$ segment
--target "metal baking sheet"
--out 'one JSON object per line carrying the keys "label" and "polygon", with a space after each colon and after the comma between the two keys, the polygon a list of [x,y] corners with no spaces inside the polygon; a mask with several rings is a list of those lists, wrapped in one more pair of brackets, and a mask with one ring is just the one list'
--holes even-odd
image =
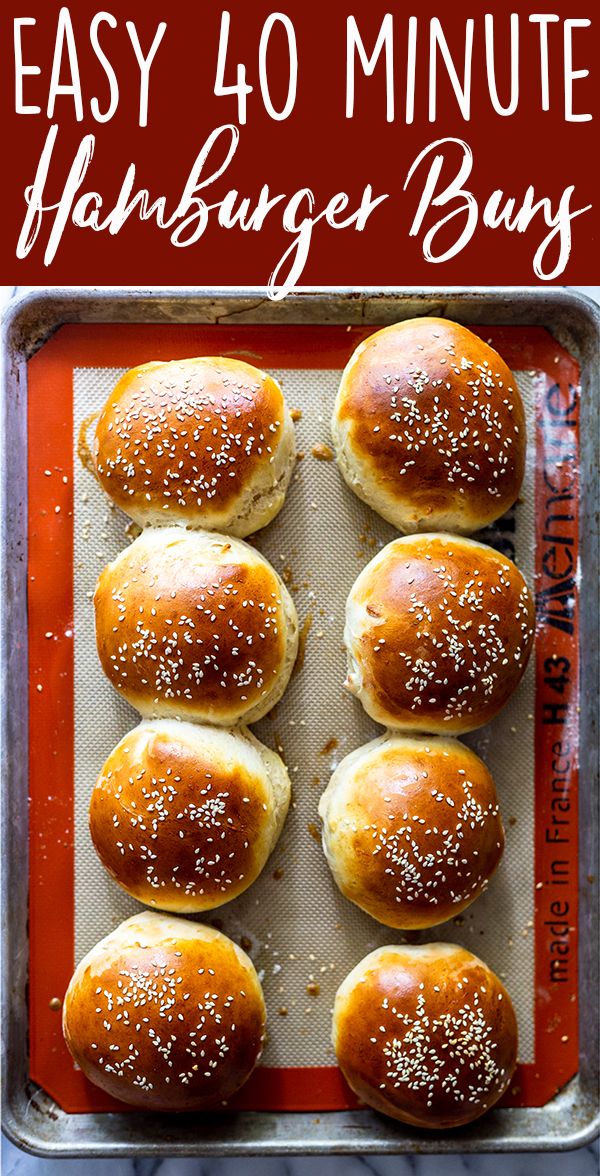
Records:
{"label": "metal baking sheet", "polygon": [[[10,1094],[6,1123],[11,1134],[27,1146],[53,1154],[121,1154],[130,1150],[179,1154],[234,1152],[431,1151],[500,1150],[577,1145],[593,1131],[594,1081],[593,1065],[586,1085],[586,1068],[594,1053],[589,1027],[594,1003],[593,973],[588,962],[581,966],[580,1007],[585,1018],[584,1052],[577,1077],[544,1108],[510,1108],[445,1139],[413,1132],[363,1110],[310,1114],[279,1112],[245,1112],[199,1127],[197,1117],[149,1122],[145,1116],[111,1115],[67,1115],[41,1091],[21,1090],[28,1103],[27,1125],[18,1114],[18,1097],[27,1063],[19,1072],[14,1065],[20,1033],[26,1028],[25,1009],[20,1027],[14,1016],[11,1020],[11,1067],[5,1088]],[[223,318],[243,322],[378,324],[419,313],[443,313],[466,322],[542,324],[581,359],[583,375],[582,441],[583,522],[593,481],[587,475],[586,456],[593,429],[586,428],[585,415],[594,393],[589,382],[599,327],[589,303],[557,291],[550,299],[539,292],[477,293],[448,292],[435,296],[417,292],[371,295],[360,299],[350,293],[303,295],[276,306],[257,295],[122,294],[79,292],[60,294],[38,294],[15,308],[7,324],[7,342],[18,365],[7,385],[7,429],[19,424],[11,397],[16,395],[27,357],[54,327],[66,321],[218,322]],[[593,822],[584,816],[590,795],[581,796],[582,832],[579,861],[582,878],[594,872],[586,853],[586,836]],[[582,952],[594,941],[585,930],[593,901],[589,882],[581,891]],[[583,580],[592,583],[597,550],[586,551],[594,537],[583,525]],[[7,468],[13,456],[13,491],[20,457],[23,479],[24,448],[17,449],[7,446]],[[582,696],[585,700],[590,644],[582,615],[582,645],[587,653],[583,667]],[[587,721],[582,722],[581,779],[591,779],[585,768]],[[13,572],[11,540],[15,532],[14,522],[7,531],[9,571]],[[19,761],[12,760],[10,790],[17,788]],[[13,633],[15,612],[7,612],[7,638]],[[19,926],[15,917],[11,942],[18,942]],[[590,976],[592,985],[586,1006],[585,995]],[[18,685],[15,675],[10,676],[11,691]],[[14,608],[24,607],[17,593]],[[23,611],[20,632],[26,631]],[[21,419],[21,446],[25,438]]]}

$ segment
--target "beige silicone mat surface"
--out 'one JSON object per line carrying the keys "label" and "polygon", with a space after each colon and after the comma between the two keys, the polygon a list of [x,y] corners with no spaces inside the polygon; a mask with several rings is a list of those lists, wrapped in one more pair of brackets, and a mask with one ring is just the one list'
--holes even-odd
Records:
{"label": "beige silicone mat surface", "polygon": [[[481,956],[504,979],[515,1004],[520,1030],[520,1062],[533,1060],[534,942],[533,935],[534,659],[519,690],[496,721],[466,740],[483,756],[495,777],[506,830],[505,856],[486,893],[461,916],[435,929],[406,936],[377,924],[342,897],[332,881],[320,845],[317,805],[331,773],[344,755],[382,732],[342,688],[346,668],[342,639],[346,596],[361,568],[396,532],[346,489],[334,463],[316,459],[312,447],[329,441],[329,420],[340,373],[335,371],[276,370],[290,406],[303,412],[296,427],[300,460],[281,515],[252,540],[286,580],[307,631],[304,666],[294,677],[276,712],[252,727],[258,737],[284,755],[292,779],[293,801],[283,834],[261,878],[241,897],[205,917],[246,947],[262,977],[269,1014],[269,1039],[262,1060],[268,1066],[317,1066],[335,1063],[330,1043],[331,1011],[336,988],[348,971],[368,952],[385,943],[442,939],[458,942]],[[137,721],[136,712],[110,687],[101,670],[95,648],[92,595],[99,570],[131,540],[126,517],[110,506],[95,479],[75,458],[75,644],[75,937],[77,961],[118,923],[141,908],[108,877],[96,856],[88,834],[87,811],[91,788],[108,752]],[[535,380],[531,373],[515,373],[527,410],[530,441],[524,499],[515,509],[516,560],[532,586],[534,549],[533,454]],[[122,370],[111,368],[76,369],[74,377],[74,448],[81,423],[100,408]]]}

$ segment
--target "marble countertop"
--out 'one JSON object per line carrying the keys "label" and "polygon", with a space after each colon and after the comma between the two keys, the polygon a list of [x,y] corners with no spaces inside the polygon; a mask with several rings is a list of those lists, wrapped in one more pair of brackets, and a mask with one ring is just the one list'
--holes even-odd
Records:
{"label": "marble countertop", "polygon": [[418,1156],[316,1157],[203,1159],[67,1160],[48,1160],[26,1155],[3,1139],[3,1176],[70,1176],[77,1176],[80,1169],[87,1176],[414,1176],[537,1176],[597,1176],[600,1169],[600,1155],[597,1143],[570,1153],[517,1153],[510,1155],[498,1155],[423,1157]]}
{"label": "marble countertop", "polygon": [[[320,1158],[316,1157],[203,1159],[67,1160],[48,1160],[24,1154],[3,1137],[1,1153],[3,1176],[74,1176],[81,1169],[88,1176],[369,1176],[457,1176],[553,1176],[597,1176],[600,1171],[600,1146],[598,1142],[570,1153],[518,1153],[510,1155],[447,1156],[345,1157]],[[0,311],[14,294],[21,291],[21,287],[0,286]],[[600,286],[579,286],[574,288],[600,302]]]}

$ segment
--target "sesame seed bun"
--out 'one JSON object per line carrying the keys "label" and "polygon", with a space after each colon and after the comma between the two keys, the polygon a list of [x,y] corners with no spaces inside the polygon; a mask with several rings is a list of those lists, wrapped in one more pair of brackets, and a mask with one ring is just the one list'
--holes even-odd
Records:
{"label": "sesame seed bun", "polygon": [[451,1129],[469,1123],[490,1109],[507,1089],[515,1068],[517,1053],[517,1024],[511,1000],[497,976],[478,958],[455,944],[433,943],[427,945],[382,947],[362,960],[343,982],[336,996],[333,1020],[333,1043],[340,1069],[358,1097],[379,1112],[413,1125],[438,1130]]}
{"label": "sesame seed bun", "polygon": [[203,1110],[217,1105],[232,1096],[246,1081],[260,1057],[264,1040],[266,1015],[262,989],[251,960],[237,945],[212,927],[146,911],[125,921],[90,951],[74,971],[63,1004],[63,1034],[74,1060],[87,1078],[113,1097],[151,1111]]}
{"label": "sesame seed bun", "polygon": [[243,728],[229,731],[173,720],[144,721],[120,741],[106,761],[92,793],[89,816],[91,837],[101,860],[115,881],[132,896],[147,905],[180,913],[199,912],[217,907],[245,891],[261,872],[281,832],[289,806],[290,781],[282,760]]}
{"label": "sesame seed bun", "polygon": [[523,577],[512,561],[485,545],[466,538],[440,534],[401,537],[384,547],[358,576],[347,601],[345,636],[349,665],[346,686],[359,698],[368,714],[386,727],[439,733],[466,732],[483,725],[497,715],[517,686],[526,668],[533,641],[535,615],[533,601]]}
{"label": "sesame seed bun", "polygon": [[294,604],[283,582],[263,556],[245,542],[225,535],[174,528],[149,528],[101,572],[94,596],[98,653],[105,672],[118,691],[145,717],[177,716],[223,726],[256,721],[275,705],[287,686],[298,648],[298,624]]}
{"label": "sesame seed bun", "polygon": [[524,411],[517,383],[505,363],[492,348],[463,326],[443,319],[417,318],[384,328],[360,343],[343,372],[333,415],[332,432],[340,469],[351,490],[403,533],[444,530],[466,534],[481,529],[504,513],[516,501],[523,478],[526,442]]}
{"label": "sesame seed bun", "polygon": [[381,923],[401,929],[420,929],[439,924],[459,914],[484,890],[501,857],[505,840],[493,779],[478,755],[456,740],[433,736],[414,738],[389,732],[347,756],[336,769],[320,801],[319,812],[323,822],[323,848],[336,882],[345,896]]}
{"label": "sesame seed bun", "polygon": [[279,384],[270,376],[239,359],[206,357],[167,362],[151,362],[126,372],[115,386],[100,415],[95,433],[94,458],[97,474],[105,491],[126,513],[142,525],[181,522],[189,526],[224,531],[243,537],[266,525],[281,510],[295,461],[295,440],[293,423]]}

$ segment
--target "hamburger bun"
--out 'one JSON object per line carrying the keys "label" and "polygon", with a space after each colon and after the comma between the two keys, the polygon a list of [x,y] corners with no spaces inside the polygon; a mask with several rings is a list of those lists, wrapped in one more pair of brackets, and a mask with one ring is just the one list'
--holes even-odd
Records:
{"label": "hamburger bun", "polygon": [[344,370],[334,408],[332,431],[339,467],[346,482],[357,495],[402,532],[441,531],[468,533],[481,529],[506,512],[517,498],[524,474],[526,439],[523,403],[514,377],[496,351],[465,327],[440,318],[419,318],[387,326],[360,343]]}
{"label": "hamburger bun", "polygon": [[244,892],[260,874],[280,835],[289,805],[290,781],[282,760],[243,728],[232,731],[165,719],[145,721],[124,737],[109,755],[92,792],[89,815],[91,837],[100,858],[115,881],[137,900],[149,906],[180,913],[190,913],[213,909]]}
{"label": "hamburger bun", "polygon": [[223,727],[256,721],[275,705],[287,686],[298,648],[298,626],[295,608],[287,588],[269,563],[253,547],[234,537],[175,528],[149,528],[100,573],[94,597],[97,647],[103,669],[114,686],[144,717],[182,717]]}
{"label": "hamburger bun", "polygon": [[323,824],[323,848],[339,890],[350,900],[380,922],[391,927],[415,930],[440,924],[462,912],[485,889],[503,854],[504,835],[494,783],[488,770],[476,754],[455,739],[432,736],[411,737],[391,732],[348,755],[337,767],[320,801],[319,811]]}
{"label": "hamburger bun", "polygon": [[178,523],[209,530],[226,531],[241,538],[265,526],[281,510],[295,461],[295,440],[293,423],[279,384],[270,376],[239,359],[206,357],[167,362],[150,362],[126,372],[118,381],[101,412],[97,424],[92,452],[99,482],[116,504],[142,526]]}
{"label": "hamburger bun", "polygon": [[266,1016],[262,989],[252,962],[238,946],[214,928],[151,912],[144,912],[126,920],[87,954],[74,971],[63,1004],[63,1034],[75,1062],[89,1080],[113,1097],[149,1111],[205,1110],[222,1104],[244,1084],[259,1059],[264,1041]]}
{"label": "hamburger bun", "polygon": [[336,995],[333,1019],[333,1043],[338,1063],[348,1083],[360,1099],[379,1112],[418,1127],[447,1131],[470,1122],[488,1111],[506,1091],[516,1066],[518,1037],[513,1004],[499,979],[483,961],[455,944],[431,943],[425,945],[381,947],[362,960],[345,979]]}
{"label": "hamburger bun", "polygon": [[485,545],[466,538],[441,534],[400,537],[383,548],[363,570],[349,593],[344,640],[348,653],[348,688],[359,698],[367,713],[376,721],[389,728],[450,734],[470,731],[491,720],[500,711],[518,685],[526,667],[533,643],[535,614],[533,601],[523,576],[512,561]]}

